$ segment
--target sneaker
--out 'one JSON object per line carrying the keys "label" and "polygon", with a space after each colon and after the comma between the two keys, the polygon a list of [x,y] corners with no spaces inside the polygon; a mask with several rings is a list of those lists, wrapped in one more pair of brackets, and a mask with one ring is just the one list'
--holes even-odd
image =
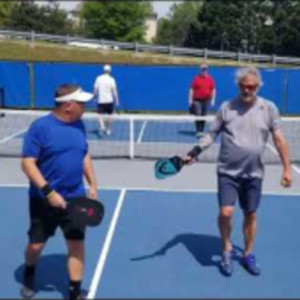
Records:
{"label": "sneaker", "polygon": [[232,275],[233,271],[232,253],[230,252],[224,252],[222,256],[222,259],[220,263],[220,270],[223,275],[229,277]]}
{"label": "sneaker", "polygon": [[107,130],[106,133],[107,136],[110,136],[111,135],[111,131],[109,130]]}
{"label": "sneaker", "polygon": [[248,254],[247,256],[243,257],[241,262],[245,269],[251,274],[255,276],[256,276],[260,275],[261,271],[258,264],[257,263],[255,256],[252,254]]}
{"label": "sneaker", "polygon": [[25,279],[24,280],[23,287],[21,289],[21,293],[22,297],[26,299],[30,299],[34,297],[35,293],[34,285],[35,277],[33,276],[27,276],[23,278]]}

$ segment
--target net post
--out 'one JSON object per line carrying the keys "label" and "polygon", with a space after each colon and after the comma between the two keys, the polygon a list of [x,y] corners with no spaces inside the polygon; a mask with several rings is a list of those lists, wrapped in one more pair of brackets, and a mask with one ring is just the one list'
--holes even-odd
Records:
{"label": "net post", "polygon": [[129,155],[130,159],[133,159],[134,157],[134,119],[131,117],[130,116],[129,123]]}

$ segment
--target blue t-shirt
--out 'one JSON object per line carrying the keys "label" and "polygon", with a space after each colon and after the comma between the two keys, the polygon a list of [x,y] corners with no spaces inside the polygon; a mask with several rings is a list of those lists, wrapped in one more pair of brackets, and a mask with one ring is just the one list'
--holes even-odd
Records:
{"label": "blue t-shirt", "polygon": [[[84,125],[81,120],[70,123],[66,123],[57,118],[53,113],[51,113],[33,122],[26,134],[24,141],[22,157],[29,157],[36,158],[38,167],[45,179],[50,185],[54,189],[66,199],[85,195],[83,180],[83,162],[88,150]],[[43,197],[42,193],[36,186],[31,183],[29,192],[31,197],[35,198],[39,198]]]}

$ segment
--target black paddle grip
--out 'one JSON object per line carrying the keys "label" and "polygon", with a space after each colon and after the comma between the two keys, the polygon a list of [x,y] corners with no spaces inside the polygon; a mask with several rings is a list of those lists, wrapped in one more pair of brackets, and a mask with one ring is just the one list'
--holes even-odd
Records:
{"label": "black paddle grip", "polygon": [[188,156],[192,158],[193,159],[197,158],[203,150],[198,144],[197,146],[195,146],[189,153],[188,151]]}

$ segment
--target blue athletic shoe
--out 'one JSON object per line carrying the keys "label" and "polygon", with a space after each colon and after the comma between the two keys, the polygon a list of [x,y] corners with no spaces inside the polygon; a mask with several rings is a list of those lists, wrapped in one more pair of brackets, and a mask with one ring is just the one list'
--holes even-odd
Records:
{"label": "blue athletic shoe", "polygon": [[260,275],[261,271],[258,264],[257,263],[255,256],[252,254],[248,254],[248,255],[242,258],[242,264],[247,271],[251,274],[255,276],[256,276]]}
{"label": "blue athletic shoe", "polygon": [[222,259],[220,263],[220,270],[223,275],[229,277],[232,275],[233,271],[232,253],[230,252],[224,252],[222,256]]}

